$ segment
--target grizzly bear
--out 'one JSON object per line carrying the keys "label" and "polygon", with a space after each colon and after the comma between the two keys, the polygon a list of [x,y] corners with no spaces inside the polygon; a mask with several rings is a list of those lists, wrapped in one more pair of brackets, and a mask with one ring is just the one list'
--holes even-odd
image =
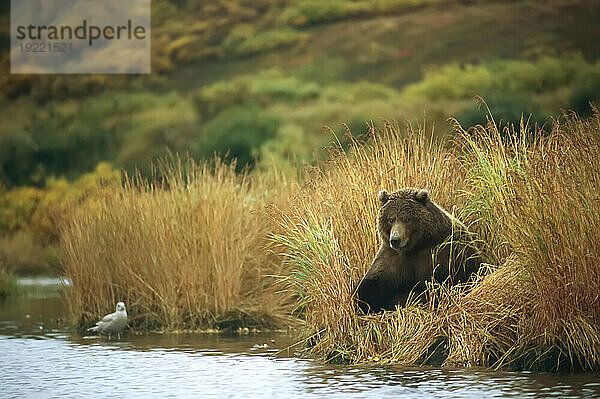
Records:
{"label": "grizzly bear", "polygon": [[367,273],[356,290],[358,307],[365,313],[394,309],[396,305],[404,305],[411,291],[417,296],[426,290],[425,281],[433,279],[439,283],[454,284],[467,281],[471,274],[478,271],[481,261],[477,250],[472,243],[472,238],[466,226],[430,199],[429,193],[426,189],[405,188],[392,193],[381,190],[378,195],[381,205],[378,213],[377,226],[380,242],[380,247]]}

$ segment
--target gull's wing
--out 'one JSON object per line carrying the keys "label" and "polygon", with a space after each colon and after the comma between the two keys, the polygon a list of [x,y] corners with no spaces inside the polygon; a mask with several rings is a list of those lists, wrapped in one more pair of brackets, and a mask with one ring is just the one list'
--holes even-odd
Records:
{"label": "gull's wing", "polygon": [[110,322],[115,318],[116,314],[117,313],[112,313],[102,317],[104,318],[100,321],[103,323],[107,323]]}

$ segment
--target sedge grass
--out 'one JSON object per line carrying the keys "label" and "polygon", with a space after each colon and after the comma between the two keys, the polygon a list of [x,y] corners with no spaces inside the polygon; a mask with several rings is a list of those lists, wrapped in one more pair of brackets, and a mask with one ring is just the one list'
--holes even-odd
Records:
{"label": "sedge grass", "polygon": [[257,180],[252,187],[246,174],[235,174],[235,165],[226,165],[218,160],[212,165],[172,161],[164,169],[164,179],[159,183],[144,182],[140,179],[128,178],[124,188],[87,201],[77,211],[64,228],[61,237],[61,258],[72,287],[67,292],[67,302],[74,322],[82,326],[111,309],[116,301],[126,301],[130,315],[129,323],[135,330],[189,330],[243,327],[278,327],[289,324],[289,312],[286,301],[279,296],[268,275],[278,272],[276,259],[268,247],[269,219],[260,216],[266,191]]}
{"label": "sedge grass", "polygon": [[[571,368],[600,369],[600,301],[597,294],[600,290],[600,225],[600,170],[600,118],[597,113],[585,122],[574,116],[567,116],[548,133],[531,129],[523,122],[517,129],[497,126],[494,122],[465,131],[459,128],[452,142],[433,142],[422,129],[401,134],[397,126],[387,125],[365,145],[354,143],[350,151],[336,153],[328,163],[321,166],[292,199],[292,205],[273,214],[285,234],[272,236],[285,256],[290,273],[282,279],[296,297],[311,335],[309,352],[324,359],[342,358],[350,363],[376,361],[409,364],[426,362],[432,346],[446,342],[446,365],[554,369]],[[353,290],[364,275],[377,248],[375,221],[377,207],[376,192],[382,188],[392,190],[406,186],[427,187],[437,202],[458,215],[480,239],[479,243],[488,264],[471,283],[451,288],[430,284],[425,306],[413,303],[404,308],[374,316],[359,316],[353,308]]]}
{"label": "sedge grass", "polygon": [[10,296],[18,295],[22,290],[16,277],[10,272],[5,269],[1,263],[0,266],[0,301]]}
{"label": "sedge grass", "polygon": [[[531,129],[523,122],[517,129],[498,126],[493,122],[467,130],[459,128],[451,140],[439,140],[423,128],[403,130],[391,123],[370,131],[366,141],[351,140],[348,150],[334,148],[328,161],[309,169],[299,181],[273,173],[236,174],[234,167],[218,162],[214,165],[171,165],[161,184],[129,179],[124,188],[84,202],[65,226],[61,236],[61,257],[72,286],[67,298],[74,321],[81,324],[108,312],[117,300],[126,300],[136,329],[196,329],[239,323],[282,326],[301,318],[310,353],[327,361],[425,364],[440,351],[445,365],[547,369],[575,368],[600,370],[600,215],[600,117],[597,112],[586,121],[569,114],[547,133]],[[408,186],[428,188],[435,202],[459,217],[479,239],[477,243],[488,264],[468,283],[450,288],[430,283],[424,303],[412,301],[404,308],[369,316],[357,314],[352,297],[379,245],[376,229],[377,193],[380,189],[393,190]]]}
{"label": "sedge grass", "polygon": [[488,170],[500,171],[504,174],[501,184],[492,178],[484,179],[471,175],[472,189],[489,192],[493,185],[493,194],[487,196],[488,202],[479,209],[487,216],[484,223],[493,240],[504,247],[503,252],[509,252],[522,266],[519,272],[530,286],[523,308],[524,319],[519,323],[519,334],[513,349],[522,356],[517,362],[530,369],[550,351],[562,354],[555,360],[570,363],[585,369],[596,369],[600,363],[600,301],[597,294],[600,289],[600,271],[598,267],[600,235],[600,204],[598,194],[600,190],[600,119],[597,113],[585,122],[574,115],[567,116],[563,125],[556,123],[548,136],[527,134],[522,128],[520,132],[503,131],[510,139],[508,145],[497,129],[489,127],[474,134],[462,134],[468,153],[479,152],[477,156],[468,156],[464,163],[472,172],[478,170],[478,165],[489,165]]}
{"label": "sedge grass", "polygon": [[413,305],[395,314],[386,313],[382,316],[358,316],[352,298],[355,288],[365,274],[378,248],[375,218],[378,207],[377,192],[382,189],[393,190],[408,186],[428,188],[436,201],[446,208],[458,212],[463,198],[460,194],[465,188],[464,178],[453,154],[446,149],[445,142],[436,140],[421,129],[410,129],[404,134],[397,125],[385,124],[379,133],[372,129],[368,143],[352,141],[349,151],[334,151],[329,161],[313,171],[309,179],[298,189],[287,207],[283,205],[272,214],[284,234],[272,236],[287,259],[288,275],[282,279],[292,294],[297,296],[301,313],[310,329],[318,334],[318,339],[313,339],[312,353],[325,358],[342,358],[346,361],[361,362],[376,358],[388,362],[414,363],[426,353],[429,347],[443,335],[441,320]]}

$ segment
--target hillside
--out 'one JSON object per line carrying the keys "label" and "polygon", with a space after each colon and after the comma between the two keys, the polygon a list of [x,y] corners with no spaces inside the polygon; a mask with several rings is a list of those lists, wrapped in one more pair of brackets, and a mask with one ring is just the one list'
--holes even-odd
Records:
{"label": "hillside", "polygon": [[[600,85],[598,58],[600,43],[589,38],[599,37],[600,2],[568,0],[543,3],[523,1],[331,1],[225,1],[206,3],[161,0],[153,3],[153,74],[146,76],[75,75],[2,75],[0,82],[2,89],[0,135],[3,145],[0,157],[4,185],[42,184],[49,175],[75,176],[92,169],[103,159],[131,170],[136,167],[146,168],[153,158],[165,154],[166,149],[199,157],[210,156],[215,151],[238,157],[243,164],[273,156],[281,163],[295,157],[305,161],[312,159],[314,149],[331,142],[332,136],[321,128],[326,125],[343,135],[342,123],[348,123],[354,133],[363,132],[365,120],[387,118],[437,122],[439,132],[446,130],[448,116],[454,116],[468,125],[484,120],[471,98],[481,94],[498,118],[517,121],[522,113],[534,113],[534,120],[543,123],[549,115],[557,115],[565,108],[582,108]],[[7,45],[3,45],[2,69],[8,70]],[[4,42],[8,38],[7,24],[2,24]],[[496,78],[513,83],[497,85]],[[2,21],[8,20],[8,10],[4,10]]]}
{"label": "hillside", "polygon": [[206,3],[188,0],[154,0],[152,10],[152,75],[10,75],[9,70],[9,10],[6,2],[0,9],[0,199],[0,263],[24,266],[56,264],[56,254],[41,249],[57,242],[56,225],[67,211],[69,201],[81,201],[98,186],[119,183],[120,170],[150,176],[154,160],[174,153],[200,160],[212,158],[215,153],[237,160],[237,171],[246,165],[257,171],[272,171],[273,164],[283,173],[293,173],[325,156],[323,148],[338,139],[345,145],[349,130],[356,138],[365,132],[368,120],[379,125],[384,118],[426,126],[440,136],[450,131],[449,117],[454,117],[466,127],[486,121],[486,108],[479,109],[473,97],[482,96],[497,121],[519,124],[522,114],[529,123],[549,127],[549,120],[572,108],[583,116],[590,113],[589,101],[600,98],[600,25],[600,1],[558,0],[543,3],[526,1],[390,0],[220,0]]}

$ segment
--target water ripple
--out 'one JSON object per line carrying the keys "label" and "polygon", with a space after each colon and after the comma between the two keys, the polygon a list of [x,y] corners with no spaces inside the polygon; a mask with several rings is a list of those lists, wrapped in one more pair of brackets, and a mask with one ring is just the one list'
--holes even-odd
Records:
{"label": "water ripple", "polygon": [[[72,336],[64,326],[64,305],[56,295],[44,298],[33,295],[19,301],[7,301],[0,304],[0,398],[67,398],[96,397],[108,398],[189,397],[232,397],[255,398],[274,397],[297,398],[325,397],[362,398],[368,395],[373,397],[450,398],[473,397],[497,398],[570,397],[600,397],[600,374],[568,374],[497,372],[478,370],[454,370],[384,366],[352,366],[326,365],[295,357],[287,357],[277,352],[293,343],[293,338],[283,335],[226,336],[212,335],[153,335],[143,336],[127,335],[121,340],[108,340],[104,338]],[[47,285],[57,284],[48,280]]]}

